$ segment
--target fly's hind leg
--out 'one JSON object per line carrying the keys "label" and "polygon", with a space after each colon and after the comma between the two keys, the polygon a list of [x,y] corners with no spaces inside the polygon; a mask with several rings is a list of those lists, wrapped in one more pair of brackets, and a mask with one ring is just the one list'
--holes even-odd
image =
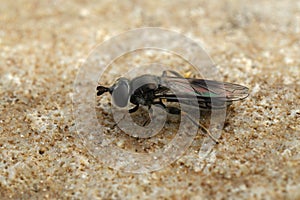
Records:
{"label": "fly's hind leg", "polygon": [[[144,122],[142,126],[144,127],[145,126],[151,122],[151,117],[147,118]],[[152,106],[148,106],[148,111],[150,112],[150,116],[153,112],[153,111],[151,107]]]}
{"label": "fly's hind leg", "polygon": [[180,115],[182,113],[188,117],[193,123],[194,124],[204,131],[217,145],[219,143],[218,139],[214,137],[206,127],[201,124],[196,122],[188,113],[182,111],[178,108],[174,107],[166,107],[165,105],[165,109],[168,113],[173,114]]}

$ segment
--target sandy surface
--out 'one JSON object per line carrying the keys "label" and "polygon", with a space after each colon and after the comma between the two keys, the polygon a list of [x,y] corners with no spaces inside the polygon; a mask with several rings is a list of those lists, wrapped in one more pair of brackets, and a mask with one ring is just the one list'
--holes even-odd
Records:
{"label": "sandy surface", "polygon": [[[70,2],[58,0],[50,1],[2,1],[0,3],[0,139],[0,199],[174,199],[300,199],[300,38],[300,1],[294,1],[195,1],[175,1],[171,4],[165,1],[152,1],[144,4],[139,1],[76,1]],[[183,157],[159,171],[143,174],[135,174],[125,173],[109,168],[87,151],[82,140],[77,135],[72,105],[73,85],[80,65],[94,46],[111,37],[134,27],[157,26],[178,31],[201,43],[215,62],[226,81],[243,84],[250,88],[250,95],[246,100],[234,103],[228,117],[220,139],[221,143],[215,146],[207,159],[200,161],[198,157],[199,146],[196,142],[188,149]],[[105,83],[111,83],[108,76]],[[126,144],[121,147],[126,149]]]}

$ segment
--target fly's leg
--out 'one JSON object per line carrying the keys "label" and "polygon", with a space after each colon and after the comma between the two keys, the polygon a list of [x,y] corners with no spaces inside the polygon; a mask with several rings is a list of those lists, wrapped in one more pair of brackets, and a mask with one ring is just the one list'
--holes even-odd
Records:
{"label": "fly's leg", "polygon": [[[138,104],[127,112],[132,113],[133,113],[137,111],[139,107],[139,104]],[[142,127],[143,125],[143,127],[147,125],[145,124],[147,124],[152,120],[149,118],[147,118],[143,124]],[[151,106],[148,106],[148,111],[149,109],[150,114],[152,114],[153,110],[152,111]],[[120,121],[124,119],[125,115],[124,115],[122,119]]]}
{"label": "fly's leg", "polygon": [[[129,113],[133,113],[137,111],[139,107],[139,104],[137,105],[131,109],[128,110]],[[119,123],[121,121],[125,118],[125,113],[120,120],[113,125],[113,128],[115,128]]]}
{"label": "fly's leg", "polygon": [[171,70],[165,70],[164,72],[163,70],[162,77],[167,77],[167,73],[171,73],[172,74],[176,77],[184,78],[184,77],[175,71]]}
{"label": "fly's leg", "polygon": [[121,119],[117,122],[116,121],[112,128],[114,129],[125,117],[125,114],[124,114]]}
{"label": "fly's leg", "polygon": [[[137,111],[139,107],[139,105],[138,103],[135,107],[129,110],[129,113],[133,113]],[[147,124],[152,120],[149,118],[147,118],[143,124],[142,127],[143,125],[143,127],[147,125],[145,124]],[[150,107],[149,105],[148,110],[152,113],[151,105]],[[124,115],[123,118],[121,119],[124,119]]]}
{"label": "fly's leg", "polygon": [[217,145],[219,143],[218,139],[214,137],[206,127],[201,124],[196,122],[193,118],[188,115],[188,113],[182,111],[178,108],[174,107],[167,107],[163,104],[165,107],[165,109],[168,113],[173,114],[180,115],[180,113],[182,113],[186,115],[193,123],[194,124],[204,131]]}
{"label": "fly's leg", "polygon": [[139,105],[138,103],[135,107],[129,110],[129,113],[133,113],[137,111],[139,107]]}
{"label": "fly's leg", "polygon": [[[139,108],[139,104],[137,105],[128,111],[129,113],[133,113],[137,111]],[[151,120],[150,116],[149,119],[148,117],[144,122],[142,126],[144,126],[142,127],[146,126]],[[148,106],[148,109],[150,113],[150,115],[154,112],[153,111],[151,107],[152,106]],[[124,119],[125,115],[124,115],[120,121],[119,119],[119,122],[115,124],[115,126],[122,120]]]}
{"label": "fly's leg", "polygon": [[[150,123],[151,121],[151,117],[148,118],[146,119],[143,124],[143,127]],[[150,117],[152,113],[153,115],[153,111],[151,107],[152,106],[148,106],[148,110],[150,113]]]}
{"label": "fly's leg", "polygon": [[218,139],[213,136],[207,128],[200,123],[198,123],[194,120],[186,113],[185,113],[190,120],[197,126],[203,130],[217,145],[219,143]]}

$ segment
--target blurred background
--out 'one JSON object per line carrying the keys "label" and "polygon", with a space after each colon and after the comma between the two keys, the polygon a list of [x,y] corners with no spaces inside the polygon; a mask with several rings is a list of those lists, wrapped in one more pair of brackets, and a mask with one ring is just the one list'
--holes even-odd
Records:
{"label": "blurred background", "polygon": [[[300,102],[300,36],[300,2],[295,0],[273,1],[269,0],[257,1],[236,0],[220,1],[215,0],[209,1],[171,1],[84,1],[64,1],[60,0],[46,1],[10,1],[0,0],[0,197],[4,199],[154,199],[300,199],[300,146],[299,108]],[[182,158],[160,171],[140,175],[123,173],[109,168],[89,154],[82,142],[77,138],[72,106],[73,84],[80,66],[93,48],[110,37],[138,27],[161,27],[179,32],[200,43],[212,58],[226,81],[239,83],[250,88],[250,95],[247,100],[234,105],[223,131],[220,144],[216,146],[209,157],[203,161],[198,159],[197,144],[190,148]]]}

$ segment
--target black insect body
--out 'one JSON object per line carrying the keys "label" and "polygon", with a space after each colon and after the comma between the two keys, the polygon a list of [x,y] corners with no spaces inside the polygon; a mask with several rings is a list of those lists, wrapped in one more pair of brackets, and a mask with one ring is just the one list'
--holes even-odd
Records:
{"label": "black insect body", "polygon": [[[169,102],[179,102],[190,106],[194,106],[204,110],[217,109],[222,109],[229,105],[234,101],[241,100],[248,96],[248,88],[237,84],[200,79],[182,77],[181,75],[174,71],[164,71],[162,76],[158,76],[146,74],[132,79],[131,81],[123,77],[118,79],[112,87],[97,86],[97,96],[101,95],[105,92],[109,92],[112,96],[112,100],[115,105],[122,108],[127,106],[130,102],[136,106],[129,110],[130,113],[137,111],[140,105],[146,106],[150,109],[152,105],[159,105],[165,109],[168,113],[175,114],[180,114],[181,112],[180,108],[166,106],[163,102],[163,100]],[[211,135],[207,129],[189,117],[193,122],[206,131],[211,138],[216,142],[218,141]],[[196,101],[191,101],[191,99],[196,99]],[[169,72],[172,76],[168,75]],[[176,95],[174,92],[175,89]]]}

